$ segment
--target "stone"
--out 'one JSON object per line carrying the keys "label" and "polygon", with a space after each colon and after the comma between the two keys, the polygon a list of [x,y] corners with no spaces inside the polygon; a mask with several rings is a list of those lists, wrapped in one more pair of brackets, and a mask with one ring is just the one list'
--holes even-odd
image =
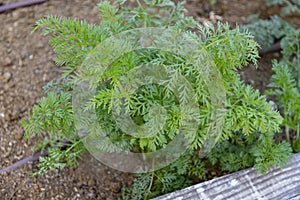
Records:
{"label": "stone", "polygon": [[7,56],[7,57],[4,58],[3,63],[4,66],[9,66],[13,64],[11,63],[13,63],[11,58]]}
{"label": "stone", "polygon": [[0,75],[0,81],[4,81],[2,82],[6,83],[11,79],[12,75],[10,72],[6,72],[2,75]]}

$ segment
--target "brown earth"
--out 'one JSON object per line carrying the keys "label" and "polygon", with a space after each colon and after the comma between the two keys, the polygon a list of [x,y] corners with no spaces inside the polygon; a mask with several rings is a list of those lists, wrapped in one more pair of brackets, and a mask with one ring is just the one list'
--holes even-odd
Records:
{"label": "brown earth", "polygon": [[[43,94],[42,88],[49,80],[60,78],[60,72],[53,62],[54,53],[47,43],[49,38],[42,37],[39,33],[30,34],[34,23],[45,15],[50,14],[86,19],[89,23],[99,23],[97,4],[99,0],[51,0],[42,4],[18,9],[0,14],[0,123],[0,169],[9,165],[27,156],[32,155],[37,138],[27,142],[23,137],[24,132],[20,124],[20,120],[24,119]],[[120,193],[121,185],[132,183],[133,175],[116,171],[103,165],[88,154],[82,158],[78,167],[58,170],[36,177],[31,177],[28,173],[37,168],[35,164],[30,164],[0,176],[0,199],[101,199],[116,199]],[[215,6],[211,6],[208,0],[187,0],[187,7],[190,15],[194,16],[203,23],[210,21],[214,22],[218,20],[227,21],[232,25],[245,23],[248,15],[258,13],[264,16],[273,13],[275,9],[267,9],[262,0],[219,0]],[[269,80],[271,74],[270,55],[263,58],[257,71],[252,65],[241,72],[242,78],[255,87],[264,90]],[[14,0],[0,0],[0,3],[9,4]]]}

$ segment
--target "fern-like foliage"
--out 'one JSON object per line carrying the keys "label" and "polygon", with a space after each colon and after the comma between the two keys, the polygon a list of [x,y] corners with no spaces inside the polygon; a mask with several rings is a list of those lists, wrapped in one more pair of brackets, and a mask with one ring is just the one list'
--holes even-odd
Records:
{"label": "fern-like foliage", "polygon": [[[285,36],[280,42],[282,49],[282,53],[283,57],[279,62],[275,60],[272,67],[273,73],[271,80],[272,81],[269,85],[270,89],[266,93],[266,94],[275,96],[279,107],[282,111],[284,119],[283,123],[285,131],[287,141],[292,143],[293,146],[294,151],[299,152],[299,146],[300,122],[299,107],[300,103],[299,98],[300,92],[300,43],[299,45],[300,37],[300,29],[290,28],[288,32],[286,32]],[[290,136],[290,131],[296,132],[296,139],[292,142]]]}
{"label": "fern-like foliage", "polygon": [[268,170],[270,166],[278,166],[283,167],[289,159],[292,154],[292,150],[290,145],[289,143],[285,141],[275,145],[268,135],[261,134],[258,140],[263,142],[255,144],[251,150],[251,151],[255,158],[255,166],[257,170],[264,173]]}
{"label": "fern-like foliage", "polygon": [[[299,134],[300,131],[299,126],[299,105],[300,73],[300,48],[299,44],[300,38],[300,31],[282,17],[294,13],[299,13],[300,9],[299,10],[300,2],[297,0],[266,0],[267,6],[279,5],[281,8],[280,16],[276,15],[271,16],[270,19],[262,20],[258,19],[258,16],[252,17],[251,23],[244,26],[243,27],[248,29],[255,36],[255,40],[261,44],[263,50],[269,49],[270,45],[279,40],[280,40],[280,45],[282,49],[282,58],[280,62],[275,60],[272,67],[273,73],[269,87],[265,94],[275,97],[279,108],[283,117],[283,124],[286,136],[286,140],[292,144],[294,151],[298,152],[300,143]],[[290,132],[296,132],[296,138],[292,143],[291,141]]]}
{"label": "fern-like foliage", "polygon": [[[33,174],[36,175],[58,168],[60,169],[67,165],[72,166],[76,166],[78,162],[77,161],[85,151],[83,144],[80,139],[75,133],[75,127],[73,117],[73,112],[71,100],[71,94],[64,91],[56,94],[54,91],[50,91],[47,97],[43,97],[38,105],[33,108],[32,114],[28,116],[28,121],[23,120],[22,122],[25,132],[25,137],[28,139],[33,136],[39,136],[44,133],[48,133],[49,138],[47,137],[36,146],[36,151],[47,151],[47,157],[41,157],[38,165],[41,169]],[[58,87],[58,82],[56,84],[56,90]]]}
{"label": "fern-like foliage", "polygon": [[290,31],[293,27],[291,24],[284,20],[279,16],[278,15],[274,15],[270,17],[270,19],[263,20],[258,18],[258,16],[254,17],[250,20],[250,23],[242,26],[243,29],[247,29],[248,30],[255,36],[255,40],[260,44],[263,50],[267,49],[278,40],[286,36],[286,34],[290,32]]}
{"label": "fern-like foliage", "polygon": [[[264,173],[272,166],[283,166],[289,159],[292,153],[289,143],[283,142],[279,144],[275,144],[272,139],[273,134],[262,134],[258,132],[250,139],[242,135],[241,132],[235,132],[235,134],[231,137],[229,141],[225,141],[217,144],[217,146],[210,152],[208,156],[208,160],[214,165],[220,165],[224,171],[230,171],[228,172],[236,171],[250,167],[254,165],[259,172]],[[258,140],[259,142],[255,142]]]}
{"label": "fern-like foliage", "polygon": [[[264,172],[268,167],[281,165],[286,162],[290,154],[282,155],[289,150],[289,146],[285,144],[274,144],[273,139],[274,133],[279,131],[282,119],[279,113],[273,109],[264,96],[250,86],[245,85],[241,80],[237,71],[250,62],[256,63],[258,56],[257,50],[258,46],[249,32],[238,28],[230,29],[228,25],[219,23],[216,27],[197,24],[193,19],[184,15],[185,10],[182,3],[175,3],[169,0],[146,0],[142,2],[138,1],[138,6],[130,9],[124,6],[125,1],[118,1],[113,5],[106,1],[98,4],[102,20],[99,25],[91,25],[82,20],[51,16],[38,21],[34,30],[42,29],[44,35],[51,34],[50,43],[57,55],[56,61],[58,65],[62,65],[65,72],[63,81],[58,83],[51,83],[46,87],[47,95],[33,109],[28,121],[23,122],[27,136],[46,134],[50,137],[39,144],[40,148],[48,148],[48,156],[41,159],[39,174],[54,169],[76,164],[76,160],[83,152],[84,148],[80,138],[76,133],[72,105],[72,92],[74,85],[84,80],[90,81],[96,90],[94,97],[90,99],[85,108],[95,110],[99,126],[104,130],[106,139],[99,142],[96,134],[92,135],[96,151],[116,152],[120,150],[146,153],[165,148],[177,135],[186,113],[180,106],[182,102],[186,103],[191,102],[188,91],[192,89],[197,97],[196,104],[199,108],[198,116],[199,122],[195,133],[185,135],[191,143],[187,148],[187,152],[176,161],[167,167],[151,173],[139,174],[131,189],[123,189],[124,199],[146,199],[182,188],[192,184],[192,178],[205,179],[206,175],[205,162],[199,158],[199,151],[208,137],[214,104],[211,100],[213,94],[215,99],[222,98],[210,91],[216,91],[214,87],[208,88],[206,75],[211,71],[212,61],[223,81],[223,88],[226,94],[224,101],[224,108],[220,112],[226,113],[223,129],[219,136],[214,138],[218,144],[208,156],[208,161],[214,164],[221,164],[224,170],[236,170],[253,165],[257,166],[258,170]],[[198,47],[202,50],[197,53],[197,61],[203,65],[205,70],[197,68],[187,57],[191,56],[184,52],[174,52],[162,49],[148,48],[143,48],[128,52],[117,40],[101,49],[101,55],[110,56],[111,49],[118,48],[125,52],[118,57],[109,60],[108,66],[99,77],[95,77],[96,69],[87,67],[82,70],[85,59],[94,52],[100,50],[96,47],[109,38],[125,31],[142,27],[157,27],[168,28],[177,33],[184,33],[195,41],[191,47]],[[147,65],[167,67],[170,77],[161,84],[151,82],[137,87],[138,81],[128,75],[131,82],[127,87],[135,87],[134,92],[125,90],[123,77],[131,71],[143,65],[146,69]],[[125,127],[120,127],[113,113],[121,109],[118,105],[120,99],[125,99],[124,109],[134,123],[129,130],[134,132],[137,126],[143,126],[151,133],[151,137],[136,137],[126,134]],[[190,84],[188,89],[183,83],[176,91],[174,86],[181,81],[180,76],[184,77]],[[164,71],[155,70],[155,75],[161,77]],[[115,88],[121,88],[117,93]],[[162,41],[169,45],[169,41]],[[165,120],[164,124],[158,123]],[[89,130],[93,133],[97,130]]]}
{"label": "fern-like foliage", "polygon": [[[300,108],[300,95],[299,90],[296,79],[292,77],[294,77],[291,72],[291,68],[285,63],[280,64],[274,60],[273,67],[273,74],[271,78],[272,82],[269,85],[270,89],[265,94],[271,95],[275,95],[278,105],[282,110],[284,119],[283,124],[285,128],[286,137],[287,141],[290,141],[290,130],[295,130],[298,140],[300,129],[300,114],[299,116]],[[293,150],[298,151],[299,149],[295,147]],[[298,145],[296,142],[293,146]]]}
{"label": "fern-like foliage", "polygon": [[283,58],[281,61],[281,63],[288,65],[288,66],[291,70],[291,77],[295,79],[297,85],[298,91],[300,88],[300,42],[299,44],[300,38],[300,29],[295,29],[295,28],[290,30],[282,40],[281,43]]}
{"label": "fern-like foliage", "polygon": [[261,46],[263,50],[268,49],[272,44],[281,39],[292,33],[296,30],[295,29],[292,24],[285,20],[284,16],[294,13],[300,13],[300,2],[297,0],[266,0],[267,7],[268,6],[280,5],[281,9],[280,15],[274,14],[268,19],[263,19],[265,20],[259,19],[259,15],[252,15],[248,17],[248,24],[242,26],[242,29],[246,29],[250,31],[254,35],[255,39]]}
{"label": "fern-like foliage", "polygon": [[122,199],[137,199],[135,200],[144,199],[150,199],[160,195],[172,192],[188,186],[192,185],[192,179],[197,179],[206,180],[206,176],[207,172],[206,168],[206,163],[200,160],[197,153],[195,152],[188,151],[175,162],[169,166],[151,173],[139,174],[137,178],[133,184],[133,189],[131,189],[124,187],[122,194]]}
{"label": "fern-like foliage", "polygon": [[282,7],[280,12],[281,16],[285,16],[294,13],[300,13],[300,7],[299,9],[300,3],[300,1],[298,0],[266,0],[266,3],[268,6],[279,5]]}
{"label": "fern-like foliage", "polygon": [[71,94],[66,93],[56,94],[54,92],[50,92],[47,97],[42,98],[38,106],[34,107],[32,111],[32,115],[29,115],[29,120],[31,123],[24,121],[23,123],[26,132],[25,137],[29,138],[31,134],[40,135],[45,131],[50,133],[57,139],[61,140],[65,139],[65,137],[69,138],[73,136],[74,130],[73,114],[72,109],[72,105],[70,101],[71,99]]}
{"label": "fern-like foliage", "polygon": [[73,72],[77,66],[81,64],[88,52],[94,48],[98,44],[106,38],[108,37],[108,33],[106,32],[98,26],[89,24],[85,21],[77,19],[70,19],[65,17],[55,16],[50,15],[45,18],[38,21],[35,26],[34,31],[43,27],[48,27],[42,31],[43,35],[53,34],[49,41],[49,43],[53,48],[57,56],[55,60],[57,65],[60,66],[65,65],[65,76]]}

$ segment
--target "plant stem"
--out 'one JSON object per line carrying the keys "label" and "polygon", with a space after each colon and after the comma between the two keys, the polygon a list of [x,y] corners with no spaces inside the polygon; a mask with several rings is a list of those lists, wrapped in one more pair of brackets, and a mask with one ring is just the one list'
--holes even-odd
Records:
{"label": "plant stem", "polygon": [[[150,194],[151,190],[153,184],[154,174],[155,176],[154,171],[155,170],[152,170],[151,182],[150,182],[148,190]],[[154,169],[153,166],[154,168],[154,162],[155,162],[153,158],[152,160],[152,169]]]}
{"label": "plant stem", "polygon": [[300,125],[298,124],[297,123],[297,128],[296,139],[300,138],[299,137]]}
{"label": "plant stem", "polygon": [[296,53],[297,61],[296,66],[297,70],[298,78],[297,76],[298,80],[297,79],[298,83],[298,91],[300,88],[300,42],[297,42],[296,49],[297,47],[297,55]]}
{"label": "plant stem", "polygon": [[289,144],[290,142],[289,130],[289,126],[287,125],[285,125],[285,128],[286,138],[288,142]]}
{"label": "plant stem", "polygon": [[[288,142],[289,144],[290,142],[289,131],[289,127],[286,123],[285,126],[286,139]],[[286,103],[284,106],[284,119],[288,120],[287,107]],[[284,99],[286,99],[285,97]]]}

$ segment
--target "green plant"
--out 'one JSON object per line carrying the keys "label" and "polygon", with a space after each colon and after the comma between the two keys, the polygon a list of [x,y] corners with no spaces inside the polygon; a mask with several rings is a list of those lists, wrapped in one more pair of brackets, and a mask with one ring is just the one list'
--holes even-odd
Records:
{"label": "green plant", "polygon": [[[282,112],[284,119],[283,123],[285,131],[287,141],[292,143],[293,149],[297,152],[300,150],[299,145],[300,141],[299,137],[300,127],[300,117],[299,113],[300,105],[300,63],[300,48],[299,44],[300,34],[300,30],[292,29],[281,42],[282,50],[283,57],[280,62],[276,61],[273,62],[273,68],[272,66],[273,74],[270,81],[272,81],[269,85],[270,89],[265,93],[269,95],[274,95],[277,103]],[[291,142],[290,132],[292,131],[296,133],[296,138]]]}
{"label": "green plant", "polygon": [[137,178],[134,182],[132,188],[123,187],[122,195],[122,199],[148,199],[177,190],[187,187],[193,184],[192,179],[196,177],[205,181],[207,172],[205,162],[200,160],[196,152],[188,151],[179,159],[167,167],[150,173],[142,173],[138,174]]}
{"label": "green plant", "polygon": [[[270,19],[262,20],[258,19],[258,16],[252,17],[251,23],[244,26],[246,28],[254,35],[256,40],[262,45],[262,49],[266,50],[276,41],[280,40],[280,42],[282,57],[280,62],[274,59],[272,69],[273,73],[269,87],[265,94],[274,97],[284,119],[283,121],[284,131],[286,136],[286,140],[290,143],[292,143],[293,150],[297,152],[300,150],[300,142],[299,133],[300,129],[299,124],[299,108],[300,70],[300,48],[299,44],[300,38],[300,30],[295,27],[284,19],[281,17],[294,13],[299,13],[299,7],[300,3],[299,1],[277,0],[266,0],[266,4],[269,6],[278,5],[282,6],[280,16],[276,15],[271,16]],[[292,142],[290,132],[295,132],[296,136]]]}
{"label": "green plant", "polygon": [[299,10],[300,2],[299,0],[266,0],[267,7],[268,6],[278,5],[282,6],[280,13],[281,16],[285,16],[290,14],[293,13],[300,13],[300,8]]}
{"label": "green plant", "polygon": [[[91,25],[77,19],[49,16],[37,22],[34,30],[43,29],[43,35],[51,34],[50,43],[57,55],[56,63],[64,68],[64,78],[62,82],[52,83],[46,88],[48,94],[33,110],[27,121],[22,122],[27,136],[47,133],[48,138],[38,146],[42,149],[48,149],[48,155],[40,160],[40,170],[36,174],[42,173],[53,169],[76,164],[76,160],[85,150],[86,137],[77,135],[72,104],[73,98],[72,93],[76,85],[88,80],[97,93],[86,103],[85,108],[96,111],[97,123],[105,131],[105,139],[95,145],[90,151],[113,152],[119,151],[147,153],[165,148],[176,136],[183,119],[187,117],[179,104],[183,102],[192,102],[188,92],[191,88],[196,94],[196,105],[200,108],[196,115],[195,133],[183,135],[190,142],[184,155],[168,166],[157,171],[139,174],[131,190],[123,189],[123,198],[136,199],[149,198],[190,185],[194,178],[205,179],[206,163],[220,164],[225,170],[236,170],[253,165],[263,173],[271,166],[283,165],[290,155],[290,148],[287,143],[275,144],[273,140],[274,133],[280,131],[281,117],[258,91],[242,82],[237,71],[250,62],[256,63],[258,56],[257,49],[258,45],[247,31],[240,31],[238,27],[231,30],[228,25],[219,23],[216,27],[212,26],[204,27],[189,17],[184,16],[183,4],[167,0],[153,1],[146,0],[139,2],[137,7],[129,9],[122,4],[126,1],[119,1],[113,6],[108,1],[98,4],[102,20],[99,25]],[[159,27],[166,31],[167,37],[162,31],[159,37],[171,40],[181,33],[192,39],[193,44],[189,43],[190,47],[200,48],[196,55],[198,63],[203,63],[204,69],[199,69],[190,61],[188,52],[181,52],[179,47],[177,52],[166,49],[142,48],[127,52],[125,44],[116,39],[112,43],[102,47],[97,61],[106,63],[105,58],[116,57],[110,54],[115,47],[122,55],[111,61],[99,77],[94,75],[102,69],[86,66],[86,59],[93,57],[94,53],[99,51],[98,45],[124,32],[143,27]],[[122,77],[140,66],[160,66],[164,66],[170,73],[170,79],[161,84],[151,82],[135,88],[134,93],[126,91],[124,86],[136,87],[134,78],[128,86]],[[125,108],[136,125],[145,125],[153,132],[160,133],[149,137],[134,137],[125,133],[119,126],[113,113],[123,109],[116,107],[119,97],[126,98]],[[209,135],[212,115],[218,123],[219,115],[213,115],[215,105],[211,98],[221,99],[222,105],[217,111],[226,114],[220,134],[212,137],[212,145],[217,141],[217,146],[208,154],[208,160],[200,159],[199,153]],[[222,89],[226,92],[226,97],[215,92],[218,88],[209,88],[205,75],[209,76],[214,65],[222,81]],[[182,77],[189,82],[190,88],[181,87],[178,91],[171,85],[180,83]],[[96,130],[90,129],[92,140],[98,142]],[[88,123],[89,119],[80,119],[82,124]],[[157,77],[165,73],[155,70]],[[165,124],[160,125],[161,118],[165,119]],[[116,93],[114,88],[119,88],[120,92]],[[166,44],[173,44],[166,40]],[[146,187],[146,192],[141,194]]]}
{"label": "green plant", "polygon": [[217,2],[218,0],[210,0],[210,3],[213,7]]}
{"label": "green plant", "polygon": [[300,7],[300,2],[296,0],[265,0],[267,6],[272,6],[276,5],[281,6],[280,16],[276,14],[271,16],[267,19],[259,19],[259,15],[255,14],[256,15],[250,15],[248,18],[249,23],[241,27],[250,31],[254,35],[255,39],[261,46],[263,50],[267,49],[275,42],[281,39],[286,37],[289,33],[294,31],[295,29],[293,25],[287,21],[284,17],[291,14],[296,13],[300,13],[299,5]]}
{"label": "green plant", "polygon": [[290,32],[288,31],[293,28],[292,25],[277,15],[271,16],[270,19],[266,19],[266,20],[259,19],[259,16],[255,15],[256,16],[250,16],[249,19],[250,24],[243,25],[243,29],[247,29],[248,30],[254,35],[255,39],[261,46],[263,50],[266,50],[273,44],[278,40],[286,36],[286,33]]}

